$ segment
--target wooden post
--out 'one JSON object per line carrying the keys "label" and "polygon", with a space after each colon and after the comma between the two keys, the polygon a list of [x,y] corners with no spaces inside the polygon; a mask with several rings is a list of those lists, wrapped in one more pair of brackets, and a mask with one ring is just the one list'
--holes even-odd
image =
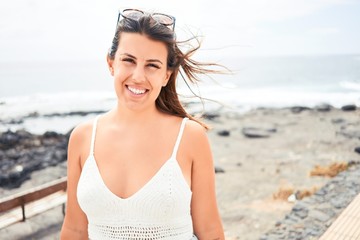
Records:
{"label": "wooden post", "polygon": [[25,210],[25,204],[24,202],[21,206],[22,212],[22,220],[24,223],[26,219]]}

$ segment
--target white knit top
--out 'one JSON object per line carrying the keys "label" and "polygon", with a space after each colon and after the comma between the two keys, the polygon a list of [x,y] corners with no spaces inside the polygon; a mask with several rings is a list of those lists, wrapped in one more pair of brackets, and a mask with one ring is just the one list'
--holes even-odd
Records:
{"label": "white knit top", "polygon": [[193,231],[192,220],[190,212],[190,205],[192,193],[183,175],[180,167],[176,159],[176,155],[187,118],[183,119],[177,139],[171,156],[158,171],[139,191],[127,198],[120,198],[108,189],[103,180],[94,157],[94,149],[97,121],[98,117],[94,120],[90,154],[83,167],[77,188],[77,198],[80,206],[87,216],[88,222],[88,231],[89,239],[96,240],[120,239],[143,240],[153,240],[157,239],[168,240],[178,240],[197,239],[193,235]]}

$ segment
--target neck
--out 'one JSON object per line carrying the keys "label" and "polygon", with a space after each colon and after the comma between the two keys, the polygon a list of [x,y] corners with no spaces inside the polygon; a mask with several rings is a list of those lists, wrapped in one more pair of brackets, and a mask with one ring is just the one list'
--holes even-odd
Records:
{"label": "neck", "polygon": [[115,109],[114,108],[112,112],[113,114],[113,119],[120,124],[125,124],[128,126],[143,125],[146,123],[151,123],[152,121],[157,119],[162,113],[156,108],[155,103],[153,107],[144,109],[130,109],[125,107],[118,104]]}

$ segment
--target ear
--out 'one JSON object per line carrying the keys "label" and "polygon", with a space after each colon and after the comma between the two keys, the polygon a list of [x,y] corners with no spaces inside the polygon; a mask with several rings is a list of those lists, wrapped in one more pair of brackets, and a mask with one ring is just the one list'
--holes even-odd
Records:
{"label": "ear", "polygon": [[110,72],[113,77],[114,75],[113,60],[109,58],[108,54],[107,57],[107,62],[109,69]]}
{"label": "ear", "polygon": [[163,85],[161,86],[165,87],[167,84],[173,72],[174,71],[168,70],[167,70],[165,78],[163,82]]}

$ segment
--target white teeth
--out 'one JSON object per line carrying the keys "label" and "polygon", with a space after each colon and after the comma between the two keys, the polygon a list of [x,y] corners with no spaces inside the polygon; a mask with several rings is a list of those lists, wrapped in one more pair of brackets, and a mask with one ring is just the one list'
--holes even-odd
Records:
{"label": "white teeth", "polygon": [[133,93],[138,95],[141,94],[142,94],[146,92],[146,89],[140,89],[142,90],[134,88],[133,88],[129,86],[128,85],[128,89]]}

